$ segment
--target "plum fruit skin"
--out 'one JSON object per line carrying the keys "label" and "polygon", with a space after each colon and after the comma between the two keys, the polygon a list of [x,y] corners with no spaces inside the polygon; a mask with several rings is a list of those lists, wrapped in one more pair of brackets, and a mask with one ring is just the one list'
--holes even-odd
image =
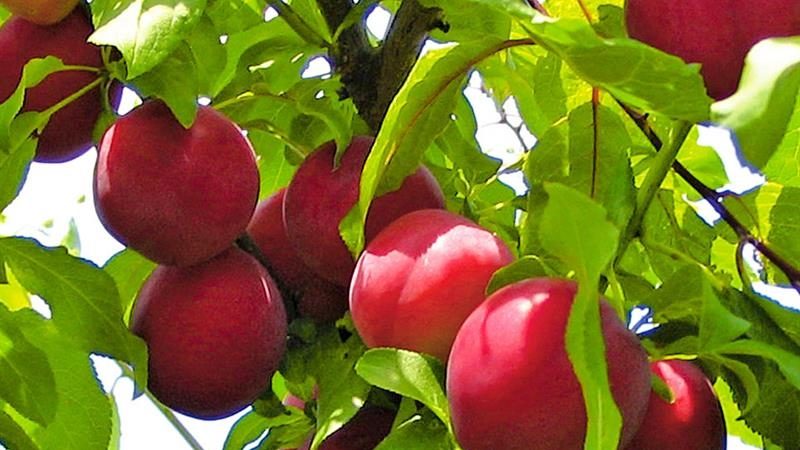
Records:
{"label": "plum fruit skin", "polygon": [[95,175],[95,204],[100,220],[115,238],[154,261],[166,265],[186,266],[202,262],[225,250],[246,228],[255,208],[259,190],[259,175],[253,148],[234,123],[210,107],[200,107],[191,129],[184,129],[163,102],[148,101],[119,120],[106,132],[101,141]]}
{"label": "plum fruit skin", "polygon": [[361,337],[369,347],[395,347],[430,354],[446,361],[451,345],[462,322],[486,297],[485,290],[494,272],[512,262],[514,257],[504,242],[485,229],[465,218],[443,210],[421,210],[407,214],[391,224],[369,243],[359,259],[353,278],[350,291],[350,307],[354,323]]}
{"label": "plum fruit skin", "polygon": [[[285,203],[285,222],[290,241],[307,266],[320,276],[335,284],[346,288],[350,283],[355,263],[339,233],[339,223],[356,203],[359,197],[361,172],[374,140],[372,137],[356,136],[347,148],[338,167],[334,169],[335,144],[331,142],[324,144],[307,158],[298,169],[288,187]],[[443,194],[432,174],[422,165],[418,170],[407,177],[399,189],[374,199],[369,210],[365,226],[365,237],[367,243],[382,229],[394,220],[409,212],[420,209],[444,207]]]}
{"label": "plum fruit skin", "polygon": [[0,4],[4,6],[14,15],[19,16],[30,22],[40,25],[50,25],[55,24],[63,20],[76,6],[79,0],[0,0]]}
{"label": "plum fruit skin", "polygon": [[[503,449],[508,450],[580,450],[584,448],[586,415],[582,391],[567,354],[565,343],[566,325],[577,287],[573,281],[553,278],[537,278],[514,283],[495,292],[469,316],[459,331],[449,358],[447,370],[447,390],[456,438],[465,450]],[[637,430],[645,412],[650,391],[650,374],[646,354],[635,335],[627,329],[610,306],[603,299],[600,308],[611,389],[623,417],[620,449],[624,448]]]}
{"label": "plum fruit skin", "polygon": [[651,393],[647,412],[640,428],[627,450],[721,450],[726,448],[727,435],[721,406],[710,382],[702,371],[690,361],[670,360],[651,363],[651,371],[661,378],[673,393],[673,402],[669,403],[654,392]]}
{"label": "plum fruit skin", "polygon": [[240,250],[233,248],[197,266],[183,267],[159,266],[143,285],[132,312],[131,329],[147,343],[149,354],[149,389],[164,404],[181,413],[201,419],[216,419],[229,416],[248,406],[266,389],[284,353],[287,330],[286,317],[281,297],[272,279],[254,258]]}
{"label": "plum fruit skin", "polygon": [[340,318],[348,308],[348,302],[346,290],[321,278],[305,265],[289,242],[284,221],[283,208],[286,190],[284,187],[259,203],[247,229],[248,234],[269,263],[274,277],[280,280],[295,295],[299,315],[310,319],[318,324],[332,322]]}
{"label": "plum fruit skin", "polygon": [[[101,68],[103,65],[100,48],[86,41],[93,29],[89,19],[81,8],[76,9],[62,21],[52,26],[37,25],[18,17],[10,17],[0,29],[0,102],[7,100],[14,92],[21,78],[24,65],[33,58],[43,58],[49,55],[58,56],[65,64]],[[103,109],[100,87],[86,93],[58,111],[52,116],[40,135],[34,160],[38,162],[55,163],[71,160],[83,154],[93,146],[92,134],[95,124]],[[48,76],[39,84],[27,91],[21,112],[35,111],[40,112],[45,110],[78,91],[98,78],[98,73],[82,70],[71,70],[54,73]],[[118,94],[110,99],[113,104],[120,100]]]}
{"label": "plum fruit skin", "polygon": [[746,55],[750,48],[760,40],[770,37],[800,35],[800,3],[795,0],[681,0],[627,0],[625,14],[628,31],[631,37],[679,57],[689,62],[702,64],[701,72],[705,80],[709,95],[717,101],[732,95],[738,86]]}

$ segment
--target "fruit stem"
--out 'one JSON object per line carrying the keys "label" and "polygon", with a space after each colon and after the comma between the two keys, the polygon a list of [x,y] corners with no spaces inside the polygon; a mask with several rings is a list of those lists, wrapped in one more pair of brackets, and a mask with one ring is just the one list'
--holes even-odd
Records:
{"label": "fruit stem", "polygon": [[95,73],[100,73],[102,69],[97,67],[78,65],[65,65],[61,71],[83,71]]}
{"label": "fruit stem", "polygon": [[[171,410],[160,402],[154,396],[149,390],[145,389],[144,392],[145,396],[152,402],[193,450],[205,450],[187,428],[184,426]],[[129,367],[124,364],[117,362],[118,365],[122,371],[122,375],[134,381],[135,379],[133,372]]]}
{"label": "fruit stem", "polygon": [[302,38],[309,44],[329,50],[331,49],[331,43],[325,40],[322,35],[315,30],[304,21],[301,16],[296,13],[290,5],[285,3],[281,0],[269,0],[268,5],[277,11],[281,18]]}
{"label": "fruit stem", "polygon": [[203,448],[195,438],[183,424],[179,420],[170,409],[159,402],[149,391],[145,391],[145,393],[148,397],[171,424],[193,450],[204,450]]}
{"label": "fruit stem", "polygon": [[638,191],[635,210],[621,236],[619,245],[614,265],[618,264],[633,239],[639,231],[646,212],[676,159],[677,155],[693,126],[691,122],[681,121],[674,130],[672,138],[667,146],[661,148],[653,159],[644,181]]}
{"label": "fruit stem", "polygon": [[81,97],[101,84],[105,78],[99,77],[72,94],[50,107],[40,113],[48,117],[51,116],[67,105]]}

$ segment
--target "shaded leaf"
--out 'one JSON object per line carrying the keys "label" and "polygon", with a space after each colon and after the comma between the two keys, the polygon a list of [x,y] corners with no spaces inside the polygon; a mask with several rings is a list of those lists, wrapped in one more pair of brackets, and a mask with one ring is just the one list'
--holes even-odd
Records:
{"label": "shaded leaf", "polygon": [[545,188],[549,198],[543,217],[540,236],[543,244],[549,253],[556,255],[577,272],[579,285],[567,325],[566,342],[569,357],[582,388],[588,419],[585,448],[617,448],[622,423],[621,416],[610,391],[604,341],[600,323],[598,285],[600,276],[613,259],[619,238],[619,230],[607,221],[607,212],[601,206],[577,191],[559,184],[546,184]]}
{"label": "shaded leaf", "polygon": [[100,45],[111,45],[120,50],[127,62],[128,78],[134,78],[149,71],[166,59],[187,37],[201,16],[206,5],[206,0],[94,0],[92,4],[93,21],[96,29],[90,38],[91,42]]}
{"label": "shaded leaf", "polygon": [[449,407],[444,392],[444,368],[438,360],[411,351],[386,348],[370,349],[361,357],[356,366],[356,372],[369,383],[379,387],[419,401],[429,407],[434,414],[445,424],[449,424]]}
{"label": "shaded leaf", "polygon": [[739,148],[745,159],[756,167],[763,167],[776,151],[787,131],[787,126],[795,109],[800,83],[800,37],[768,39],[755,45],[746,58],[739,89],[734,95],[722,101],[715,103],[712,109],[712,120],[734,131]]}

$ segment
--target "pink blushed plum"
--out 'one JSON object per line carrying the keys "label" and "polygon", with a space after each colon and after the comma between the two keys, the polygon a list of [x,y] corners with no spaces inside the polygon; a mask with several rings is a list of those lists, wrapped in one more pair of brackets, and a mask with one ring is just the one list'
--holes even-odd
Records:
{"label": "pink blushed plum", "polygon": [[354,323],[364,342],[371,347],[396,347],[433,355],[444,361],[459,328],[468,315],[486,298],[485,290],[491,277],[496,270],[512,262],[514,257],[504,242],[485,229],[465,218],[443,210],[420,210],[405,215],[388,226],[368,245],[358,262],[350,288],[350,307]]}
{"label": "pink blushed plum", "polygon": [[[583,450],[587,421],[582,391],[566,351],[565,336],[567,322],[578,284],[568,280],[549,278],[539,278],[514,283],[495,292],[471,314],[460,329],[451,352],[447,369],[447,389],[456,439],[465,450]],[[599,304],[612,394],[621,412],[623,423],[620,448],[628,444],[637,430],[644,416],[650,391],[650,374],[646,354],[635,335],[627,329],[604,299]]]}
{"label": "pink blushed plum", "polygon": [[[355,263],[339,233],[339,223],[358,201],[361,172],[374,141],[373,137],[359,136],[354,138],[346,150],[338,167],[334,168],[335,143],[331,142],[324,144],[307,158],[298,169],[288,187],[285,202],[285,224],[290,241],[305,264],[322,277],[342,287],[349,286]],[[365,227],[365,237],[367,243],[388,224],[405,214],[420,209],[444,207],[443,195],[433,175],[424,167],[420,167],[417,171],[408,176],[398,190],[374,199],[367,216]]]}

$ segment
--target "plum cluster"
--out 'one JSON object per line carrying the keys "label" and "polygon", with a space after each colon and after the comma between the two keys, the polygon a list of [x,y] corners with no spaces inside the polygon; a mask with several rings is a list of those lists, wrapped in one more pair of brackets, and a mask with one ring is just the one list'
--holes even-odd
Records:
{"label": "plum cluster", "polygon": [[[162,101],[148,100],[112,125],[101,138],[94,182],[97,213],[107,230],[124,244],[159,264],[140,290],[131,317],[131,330],[147,342],[149,351],[149,389],[167,406],[194,417],[213,419],[228,416],[248,406],[266,390],[286,351],[288,303],[298,315],[320,324],[333,322],[349,310],[359,335],[368,346],[400,348],[431,355],[446,363],[446,387],[456,439],[465,450],[547,450],[584,448],[586,414],[582,391],[566,352],[565,329],[578,287],[574,281],[556,278],[529,279],[506,286],[487,297],[486,290],[493,273],[514,261],[514,254],[503,241],[479,224],[446,210],[443,193],[430,171],[421,165],[396,190],[373,199],[365,224],[366,249],[356,260],[339,235],[339,223],[358,201],[361,173],[375,139],[357,135],[337,160],[334,142],[324,144],[303,161],[288,186],[259,203],[259,173],[252,147],[239,126],[211,107],[201,106],[191,127],[185,129]],[[97,77],[105,65],[99,48],[86,42],[93,29],[85,10],[71,0],[58,10],[39,0],[1,0],[15,15],[0,28],[0,102],[16,91],[26,62],[53,54],[73,68],[50,75],[26,93],[21,112],[57,109],[39,134],[35,161],[60,162],[75,158],[91,147],[93,130],[105,103],[117,104],[119,88],[105,98]],[[631,450],[712,450],[725,448],[725,423],[712,386],[701,370],[687,360],[649,362],[641,344],[604,299],[599,304],[610,388],[623,418],[620,448]],[[711,96],[719,100],[735,92],[747,49],[764,37],[800,34],[800,4],[795,0],[758,1],[758,8],[742,8],[736,0],[726,0],[728,15],[719,16],[720,5],[701,1],[626,0],[626,20],[631,36],[700,64]],[[391,430],[393,413],[370,404],[323,443],[322,449],[369,449]],[[259,260],[235,245],[245,232],[257,247]],[[656,393],[650,383],[656,375],[670,391]]]}
{"label": "plum cluster", "polygon": [[287,333],[286,313],[281,295],[272,277],[254,257],[234,246],[235,240],[244,232],[255,210],[259,189],[259,176],[254,151],[240,128],[212,108],[201,106],[191,128],[184,128],[162,101],[148,100],[112,125],[101,139],[94,183],[96,211],[107,230],[121,242],[159,264],[141,288],[131,315],[131,330],[147,342],[149,351],[149,390],[166,405],[182,413],[210,420],[227,416],[249,405],[266,389],[284,353]]}

